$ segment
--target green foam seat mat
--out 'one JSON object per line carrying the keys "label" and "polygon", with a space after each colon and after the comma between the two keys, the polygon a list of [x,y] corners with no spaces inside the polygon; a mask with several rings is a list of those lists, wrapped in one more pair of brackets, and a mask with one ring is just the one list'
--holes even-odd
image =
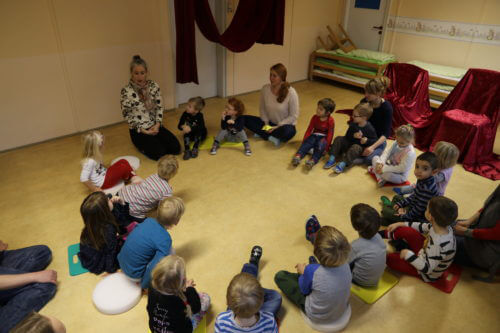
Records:
{"label": "green foam seat mat", "polygon": [[88,270],[82,267],[82,265],[77,254],[80,252],[80,243],[79,243],[68,246],[68,258],[69,270],[70,276],[74,276],[89,272],[88,271]]}
{"label": "green foam seat mat", "polygon": [[364,287],[353,283],[351,286],[351,292],[368,304],[372,304],[378,300],[397,284],[399,280],[396,276],[385,270],[382,276],[379,281],[378,285],[375,287]]}

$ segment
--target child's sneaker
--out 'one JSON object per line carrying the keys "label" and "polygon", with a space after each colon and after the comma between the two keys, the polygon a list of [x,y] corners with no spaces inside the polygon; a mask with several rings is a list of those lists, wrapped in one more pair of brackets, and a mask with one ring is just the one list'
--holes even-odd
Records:
{"label": "child's sneaker", "polygon": [[332,168],[335,163],[335,156],[332,155],[328,160],[323,167],[324,169],[328,169]]}
{"label": "child's sneaker", "polygon": [[344,172],[346,165],[346,163],[344,162],[339,162],[341,163],[337,164],[334,170],[335,173],[339,174]]}
{"label": "child's sneaker", "polygon": [[249,263],[256,265],[255,266],[259,266],[259,262],[263,252],[262,247],[261,247],[257,245],[252,247]]}
{"label": "child's sneaker", "polygon": [[211,156],[212,155],[216,155],[217,151],[217,150],[219,147],[219,145],[218,144],[214,142],[214,143],[210,151]]}
{"label": "child's sneaker", "polygon": [[313,243],[317,232],[318,232],[321,227],[319,222],[316,216],[315,215],[311,215],[308,219],[305,226],[305,235],[306,239],[312,243]]}
{"label": "child's sneaker", "polygon": [[296,156],[293,157],[291,163],[294,167],[298,166],[300,163],[300,157],[296,155]]}
{"label": "child's sneaker", "polygon": [[191,152],[188,150],[186,150],[184,151],[183,160],[187,160],[191,158]]}
{"label": "child's sneaker", "polygon": [[244,154],[247,156],[251,156],[252,154],[249,143],[247,142],[245,143],[244,144]]}
{"label": "child's sneaker", "polygon": [[310,256],[309,259],[309,264],[318,264],[318,263],[317,259],[313,256]]}
{"label": "child's sneaker", "polygon": [[315,164],[313,160],[310,160],[306,161],[305,165],[307,169],[311,170],[314,166]]}
{"label": "child's sneaker", "polygon": [[281,143],[281,141],[277,138],[273,136],[269,136],[268,139],[270,141],[277,147],[279,147]]}
{"label": "child's sneaker", "polygon": [[198,148],[193,148],[191,152],[191,157],[193,158],[197,158],[198,156]]}
{"label": "child's sneaker", "polygon": [[401,189],[402,188],[396,187],[395,186],[392,190],[398,195],[403,195],[403,193]]}

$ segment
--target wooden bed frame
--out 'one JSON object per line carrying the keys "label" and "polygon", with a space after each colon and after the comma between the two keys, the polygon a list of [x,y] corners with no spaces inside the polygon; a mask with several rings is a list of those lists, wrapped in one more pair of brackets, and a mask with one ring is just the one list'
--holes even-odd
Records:
{"label": "wooden bed frame", "polygon": [[[382,76],[388,64],[380,65],[360,60],[352,59],[332,54],[320,53],[315,51],[310,55],[309,80],[313,80],[315,76],[329,79],[360,87],[364,87],[364,83],[352,81],[347,78],[336,77],[325,74],[314,72],[314,68],[317,67],[333,70],[365,78],[370,79]],[[328,39],[332,45],[327,45],[319,36],[317,39],[318,43],[326,50],[331,50],[336,47],[342,49],[345,53],[357,48],[349,37],[343,27],[339,24],[338,26],[344,37],[340,37],[334,33],[330,26],[326,26],[329,32]],[[348,69],[334,65],[321,63],[317,62],[317,58],[326,58],[371,68],[377,71],[375,75],[366,73],[362,73],[357,71]]]}
{"label": "wooden bed frame", "polygon": [[[451,79],[433,75],[434,74],[429,73],[429,81],[453,86],[454,88],[458,83],[459,81]],[[449,94],[449,92],[440,90],[436,90],[430,86],[429,87],[429,96],[432,94],[438,96],[446,98]],[[434,100],[430,98],[430,104],[432,108],[437,108],[443,103],[440,101]]]}

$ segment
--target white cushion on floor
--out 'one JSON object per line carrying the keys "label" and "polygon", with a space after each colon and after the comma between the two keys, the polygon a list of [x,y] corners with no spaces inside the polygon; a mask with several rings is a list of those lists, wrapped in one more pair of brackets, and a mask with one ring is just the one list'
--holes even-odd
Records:
{"label": "white cushion on floor", "polygon": [[320,332],[327,333],[336,332],[341,330],[345,328],[349,322],[351,315],[351,308],[349,304],[347,308],[341,317],[337,321],[327,324],[320,324],[314,323],[309,319],[305,313],[301,311],[301,313],[305,321],[311,328]]}
{"label": "white cushion on floor", "polygon": [[127,311],[134,307],[140,300],[142,291],[140,286],[132,281],[122,272],[116,272],[118,273],[111,274],[102,279],[97,285],[94,290],[92,298],[94,304],[99,311],[105,314],[119,314]]}

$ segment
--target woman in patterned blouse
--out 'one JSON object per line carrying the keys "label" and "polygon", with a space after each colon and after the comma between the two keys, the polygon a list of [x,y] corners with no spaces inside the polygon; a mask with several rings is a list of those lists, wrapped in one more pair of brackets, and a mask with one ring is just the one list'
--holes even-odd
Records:
{"label": "woman in patterned blouse", "polygon": [[162,126],[163,110],[161,93],[158,84],[151,80],[147,80],[148,68],[146,63],[139,55],[135,55],[132,60],[130,66],[131,78],[129,82],[121,91],[121,105],[122,113],[129,125],[131,140],[138,150],[150,158],[156,160],[167,154],[179,154],[181,148],[178,140],[172,133]]}

